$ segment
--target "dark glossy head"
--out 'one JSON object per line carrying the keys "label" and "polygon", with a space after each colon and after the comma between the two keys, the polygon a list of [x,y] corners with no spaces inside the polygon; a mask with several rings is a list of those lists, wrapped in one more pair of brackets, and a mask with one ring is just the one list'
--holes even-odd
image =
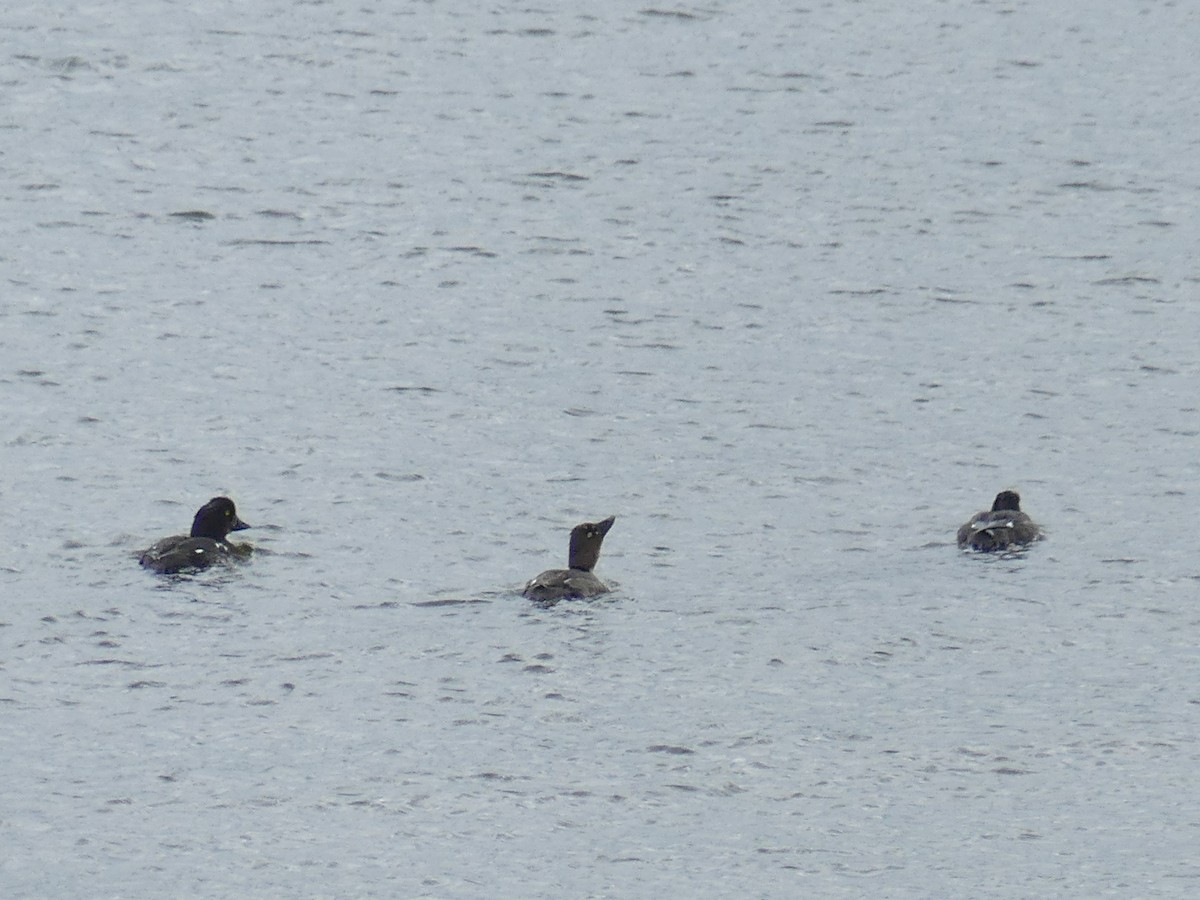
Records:
{"label": "dark glossy head", "polygon": [[211,500],[199,509],[195,516],[191,531],[191,537],[205,537],[222,542],[230,532],[247,529],[251,527],[238,518],[233,501],[226,497],[218,497]]}
{"label": "dark glossy head", "polygon": [[597,523],[584,523],[577,526],[571,532],[569,555],[569,568],[591,572],[597,562],[603,540],[615,521],[615,517],[611,516]]}
{"label": "dark glossy head", "polygon": [[992,507],[992,511],[1020,511],[1020,498],[1018,492],[1006,490],[997,494]]}

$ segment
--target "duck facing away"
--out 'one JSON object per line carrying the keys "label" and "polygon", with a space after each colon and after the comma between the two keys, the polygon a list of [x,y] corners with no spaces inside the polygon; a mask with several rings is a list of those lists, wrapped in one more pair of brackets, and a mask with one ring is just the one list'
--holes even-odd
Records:
{"label": "duck facing away", "polygon": [[566,599],[579,599],[593,597],[610,590],[592,571],[597,563],[603,540],[615,521],[615,517],[611,516],[599,522],[580,524],[572,530],[570,539],[568,568],[547,570],[528,582],[522,592],[525,597],[542,602],[550,602]]}
{"label": "duck facing away", "polygon": [[141,554],[140,565],[161,574],[173,574],[184,570],[203,569],[217,562],[227,562],[248,552],[248,548],[235,547],[226,540],[229,533],[246,529],[250,527],[238,517],[233,501],[226,497],[216,497],[197,510],[190,535],[177,535],[162,539]]}
{"label": "duck facing away", "polygon": [[1005,550],[1030,543],[1043,537],[1041,530],[1020,507],[1020,498],[1018,492],[1007,490],[997,494],[990,511],[979,512],[958,529],[957,540],[959,548],[988,552]]}

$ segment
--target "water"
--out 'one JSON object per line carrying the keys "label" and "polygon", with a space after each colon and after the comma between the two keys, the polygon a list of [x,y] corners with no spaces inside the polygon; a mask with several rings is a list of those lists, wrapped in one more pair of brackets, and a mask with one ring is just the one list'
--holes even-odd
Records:
{"label": "water", "polygon": [[[212,4],[192,9],[141,2],[115,10],[59,4],[13,12],[4,23],[0,339],[0,489],[10,533],[0,556],[0,756],[5,774],[4,896],[233,896],[1191,896],[1196,879],[1197,563],[1188,529],[1197,479],[1196,120],[1198,14],[1182,3],[1081,12],[1069,3],[940,5],[903,10],[876,1],[787,8],[603,6]],[[220,492],[234,496],[259,555],[248,566],[171,581],[139,571],[135,554]],[[597,572],[617,589],[599,602],[537,609],[518,597],[524,579],[564,562],[570,526],[616,514]],[[1051,538],[1013,558],[964,557],[952,546],[956,526],[1012,486]]]}

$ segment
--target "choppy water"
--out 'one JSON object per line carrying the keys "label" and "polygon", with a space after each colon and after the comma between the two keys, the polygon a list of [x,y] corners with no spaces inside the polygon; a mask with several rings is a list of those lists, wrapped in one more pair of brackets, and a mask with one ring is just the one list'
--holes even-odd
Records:
{"label": "choppy water", "polygon": [[[899,8],[876,1],[787,7],[306,3],[31,7],[5,16],[1,115],[0,488],[9,534],[0,555],[0,759],[5,775],[0,886],[7,897],[272,896],[1191,896],[1197,882],[1200,671],[1194,538],[1200,367],[1195,170],[1200,14],[1187,4],[974,3]],[[249,566],[171,581],[141,572],[135,554],[219,492],[234,496],[260,554]],[[616,513],[598,571],[618,589],[599,602],[535,609],[517,595],[525,578],[564,561],[570,526]],[[1003,487],[1016,487],[1051,538],[1020,557],[983,559],[957,553],[953,530]]]}

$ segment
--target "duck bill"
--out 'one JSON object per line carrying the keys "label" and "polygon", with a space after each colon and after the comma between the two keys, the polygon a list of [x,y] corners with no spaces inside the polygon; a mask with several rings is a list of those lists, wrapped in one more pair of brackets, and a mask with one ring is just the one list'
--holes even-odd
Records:
{"label": "duck bill", "polygon": [[239,518],[235,517],[235,522],[229,529],[231,532],[245,530],[251,527],[251,526],[243,521]]}

